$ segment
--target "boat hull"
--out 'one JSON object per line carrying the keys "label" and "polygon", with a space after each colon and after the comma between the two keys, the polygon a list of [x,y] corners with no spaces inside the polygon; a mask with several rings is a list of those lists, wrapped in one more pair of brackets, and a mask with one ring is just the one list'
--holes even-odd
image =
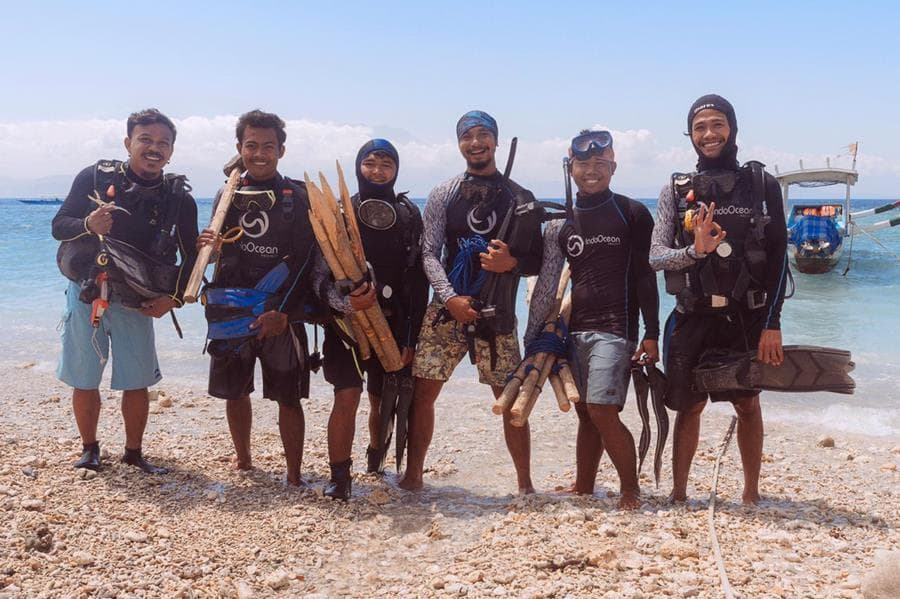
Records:
{"label": "boat hull", "polygon": [[831,271],[839,261],[843,252],[843,245],[838,245],[838,247],[830,253],[808,254],[797,249],[797,247],[792,244],[788,246],[792,264],[797,271],[807,274],[823,274]]}

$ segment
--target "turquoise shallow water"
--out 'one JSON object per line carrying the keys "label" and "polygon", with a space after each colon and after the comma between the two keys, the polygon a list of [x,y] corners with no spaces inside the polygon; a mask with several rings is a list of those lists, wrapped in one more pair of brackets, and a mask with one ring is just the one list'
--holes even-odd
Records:
{"label": "turquoise shallow water", "polygon": [[[767,417],[828,430],[855,432],[879,436],[900,434],[900,262],[894,255],[900,253],[900,226],[879,233],[877,237],[890,251],[884,249],[863,235],[854,239],[852,266],[847,276],[841,276],[847,257],[847,249],[840,267],[824,275],[795,274],[796,294],[784,304],[783,331],[785,343],[835,346],[851,350],[856,364],[857,393],[852,397],[824,393],[806,394],[764,394],[763,399]],[[57,327],[64,304],[65,281],[54,264],[57,244],[50,235],[50,222],[59,206],[26,205],[14,200],[0,200],[0,219],[6,231],[0,238],[0,266],[4,275],[0,283],[0,321],[6,325],[6,334],[0,337],[0,360],[8,365],[34,361],[36,369],[53,371],[59,344]],[[167,317],[158,321],[156,329],[162,371],[165,377],[205,387],[208,361],[202,353],[206,322],[198,305],[177,311],[186,338],[179,341]],[[662,321],[674,305],[662,288],[660,276]],[[199,200],[200,224],[207,222],[212,202]],[[884,204],[879,200],[854,200],[854,211]],[[474,378],[471,368],[465,363],[458,376]],[[519,314],[525,314],[524,284]],[[655,212],[655,200],[645,202]]]}

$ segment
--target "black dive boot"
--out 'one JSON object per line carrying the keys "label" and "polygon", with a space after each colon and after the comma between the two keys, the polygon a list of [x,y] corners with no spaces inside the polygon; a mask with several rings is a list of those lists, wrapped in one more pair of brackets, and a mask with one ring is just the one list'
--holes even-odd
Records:
{"label": "black dive boot", "polygon": [[73,466],[75,468],[81,468],[99,471],[101,467],[100,458],[99,441],[96,441],[92,443],[83,445],[83,452],[80,458]]}
{"label": "black dive boot", "polygon": [[384,453],[370,446],[368,446],[366,450],[367,462],[367,468],[366,472],[369,473],[384,474]]}
{"label": "black dive boot", "polygon": [[170,471],[166,468],[157,466],[144,459],[140,448],[134,449],[125,448],[125,452],[122,458],[122,462],[139,468],[144,472],[148,474],[153,474],[164,475]]}
{"label": "black dive boot", "polygon": [[352,491],[352,479],[351,474],[352,458],[343,462],[335,464],[330,464],[331,475],[331,479],[329,484],[324,491],[324,495],[336,499],[347,501],[350,499]]}

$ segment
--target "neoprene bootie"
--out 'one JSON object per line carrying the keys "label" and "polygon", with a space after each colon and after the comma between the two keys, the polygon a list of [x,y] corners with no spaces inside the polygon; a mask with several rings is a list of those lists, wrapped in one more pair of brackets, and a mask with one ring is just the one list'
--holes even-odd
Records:
{"label": "neoprene bootie", "polygon": [[92,443],[83,445],[83,452],[80,458],[73,466],[75,468],[82,468],[99,471],[101,466],[100,457],[99,442],[96,441]]}
{"label": "neoprene bootie", "polygon": [[166,468],[157,466],[149,462],[142,456],[142,452],[140,448],[134,449],[125,448],[125,452],[122,458],[122,462],[139,468],[144,472],[148,474],[156,474],[161,475],[166,474],[170,471]]}
{"label": "neoprene bootie", "polygon": [[384,470],[383,457],[383,453],[372,447],[368,446],[366,450],[367,462],[367,473],[372,473],[383,474]]}
{"label": "neoprene bootie", "polygon": [[349,459],[343,462],[335,464],[330,464],[331,475],[331,479],[329,484],[324,491],[324,495],[336,499],[347,501],[350,499],[352,492],[352,479],[351,475],[352,459]]}

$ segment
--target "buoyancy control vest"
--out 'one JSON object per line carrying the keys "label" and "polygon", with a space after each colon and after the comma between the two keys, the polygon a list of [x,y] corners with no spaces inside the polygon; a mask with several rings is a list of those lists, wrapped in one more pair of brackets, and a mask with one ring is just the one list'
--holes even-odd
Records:
{"label": "buoyancy control vest", "polygon": [[676,173],[672,175],[671,183],[677,209],[675,247],[680,248],[690,247],[695,239],[690,221],[702,201],[707,205],[716,202],[715,222],[727,232],[727,236],[714,252],[684,269],[676,271],[665,271],[666,291],[676,296],[678,309],[683,312],[715,312],[740,308],[753,310],[764,306],[766,302],[765,279],[767,255],[764,229],[771,219],[766,213],[765,195],[766,189],[764,165],[752,160],[736,171],[717,171],[694,173]]}
{"label": "buoyancy control vest", "polygon": [[[543,205],[535,199],[532,193],[511,180],[504,183],[498,172],[497,177],[473,177],[466,174],[448,205],[446,224],[446,269],[449,275],[460,248],[460,241],[480,238],[485,245],[493,239],[501,239],[507,243],[513,255],[521,256],[529,252],[535,240],[540,243],[544,209]],[[476,295],[482,305],[490,305],[496,308],[492,317],[478,319],[479,337],[488,337],[492,334],[508,334],[514,332],[516,324],[515,305],[520,276],[519,271],[497,274],[495,283],[483,285]],[[481,272],[480,261],[476,251],[470,258],[472,272]],[[503,229],[507,221],[505,236]]]}
{"label": "buoyancy control vest", "polygon": [[98,235],[86,235],[61,243],[57,255],[57,263],[63,275],[78,283],[93,279],[100,270],[107,272],[112,297],[129,306],[139,306],[143,300],[162,294],[174,294],[179,276],[177,227],[181,207],[191,190],[185,176],[166,173],[158,186],[144,187],[133,182],[127,176],[127,164],[118,160],[100,160],[95,164],[93,172],[93,190],[96,198],[104,202],[112,201],[129,212],[130,218],[155,230],[149,247],[139,248],[128,242],[105,235],[103,242]]}
{"label": "buoyancy control vest", "polygon": [[397,321],[410,317],[400,302],[406,302],[412,293],[413,271],[420,259],[421,253],[420,241],[423,230],[423,222],[418,209],[404,193],[400,193],[392,200],[376,198],[362,200],[357,193],[352,198],[357,217],[366,258],[374,271],[379,303],[396,334],[403,324]]}
{"label": "buoyancy control vest", "polygon": [[292,293],[296,293],[297,301],[291,301],[289,306],[272,305],[267,309],[280,309],[287,312],[291,320],[313,321],[325,317],[321,312],[328,312],[315,297],[310,278],[318,246],[308,218],[309,202],[304,183],[279,175],[273,185],[276,201],[270,210],[253,209],[242,211],[233,206],[226,215],[223,231],[239,226],[243,233],[237,241],[223,246],[216,273],[210,287],[252,288],[281,261],[288,261],[298,265],[280,288],[271,292],[283,299],[291,286],[297,286]]}

